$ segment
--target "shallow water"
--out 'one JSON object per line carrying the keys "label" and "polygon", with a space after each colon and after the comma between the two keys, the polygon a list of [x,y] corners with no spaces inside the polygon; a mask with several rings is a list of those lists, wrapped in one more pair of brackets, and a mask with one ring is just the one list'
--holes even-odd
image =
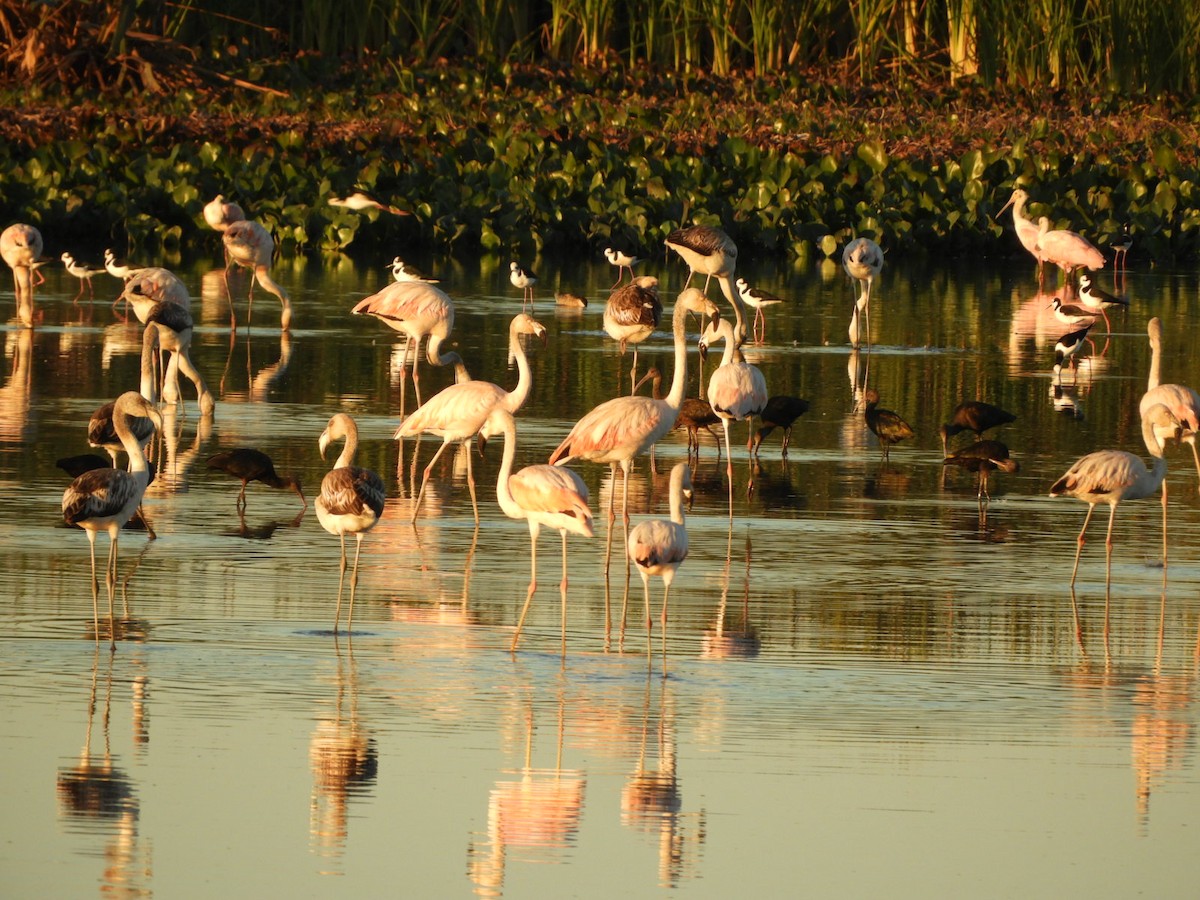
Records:
{"label": "shallow water", "polygon": [[[274,298],[256,293],[252,326],[230,334],[223,283],[208,259],[170,263],[191,287],[199,328],[193,355],[219,400],[214,420],[199,420],[189,384],[182,411],[170,410],[146,510],[159,539],[125,531],[115,653],[102,598],[100,640],[93,630],[86,537],[61,525],[59,456],[85,452],[90,411],[137,383],[139,334],[110,311],[117,283],[97,277],[95,302],[72,302],[77,285],[59,269],[46,269],[38,329],[7,328],[0,405],[0,539],[5,549],[0,614],[0,751],[8,762],[2,881],[9,896],[322,896],[333,882],[355,896],[747,896],[1190,896],[1200,870],[1189,840],[1200,819],[1195,740],[1200,608],[1200,510],[1189,451],[1171,449],[1169,568],[1161,568],[1158,499],[1124,503],[1117,517],[1107,632],[1100,509],[1073,600],[1068,581],[1083,504],[1046,497],[1049,486],[1082,453],[1109,446],[1144,454],[1135,412],[1148,370],[1147,317],[1165,321],[1165,380],[1200,383],[1190,350],[1200,308],[1194,275],[1160,270],[1130,273],[1123,287],[1134,303],[1055,397],[1050,347],[1059,333],[1026,259],[936,265],[889,259],[872,307],[873,349],[854,360],[845,341],[852,289],[838,266],[741,266],[741,274],[790,301],[767,309],[767,343],[746,348],[773,391],[809,398],[785,463],[772,434],[750,479],[743,423],[734,429],[734,515],[711,441],[705,436],[688,525],[691,551],[672,589],[665,664],[656,621],[649,675],[640,579],[633,575],[623,630],[624,568],[603,579],[608,468],[578,463],[597,514],[597,539],[571,538],[566,655],[560,653],[558,536],[542,535],[538,590],[518,653],[507,652],[529,577],[528,529],[495,505],[498,446],[476,461],[481,524],[474,529],[463,458],[442,458],[416,529],[407,524],[416,485],[438,442],[393,442],[401,394],[394,333],[347,310],[386,282],[382,265],[300,259],[275,266],[296,305],[295,332],[281,339]],[[543,461],[582,412],[615,394],[620,358],[599,324],[612,269],[599,260],[536,261],[547,346],[530,346],[535,388],[519,419],[518,466]],[[251,485],[244,522],[234,510],[237,484],[203,466],[217,449],[257,445],[315,495],[324,472],[316,437],[336,410],[352,412],[363,433],[358,462],[387,476],[385,518],[364,542],[352,637],[332,634],[339,547],[293,495]],[[456,344],[477,378],[514,383],[505,359],[507,324],[518,306],[505,261],[422,261],[457,301]],[[985,519],[970,474],[942,469],[937,427],[961,398],[991,400],[1020,416],[999,431],[1023,469],[994,475]],[[850,385],[864,376],[918,433],[882,464]],[[686,450],[677,432],[630,479],[633,516],[665,515],[667,472]],[[666,333],[644,344],[640,363],[672,372]],[[673,299],[683,280],[678,262],[643,263]],[[548,298],[568,288],[593,302],[581,313],[554,307]],[[448,372],[423,370],[423,392],[448,384]]]}

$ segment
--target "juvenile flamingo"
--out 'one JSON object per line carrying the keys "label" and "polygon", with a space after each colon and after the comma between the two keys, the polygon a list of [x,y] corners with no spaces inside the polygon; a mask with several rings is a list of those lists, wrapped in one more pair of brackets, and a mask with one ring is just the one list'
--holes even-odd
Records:
{"label": "juvenile flamingo", "polygon": [[[445,388],[420,407],[401,424],[394,436],[396,440],[429,432],[442,437],[444,441],[424,470],[422,483],[413,507],[411,522],[415,523],[432,470],[447,447],[458,442],[467,446],[473,437],[482,433],[485,438],[497,432],[488,426],[489,418],[495,410],[501,409],[511,414],[517,412],[527,399],[532,386],[532,377],[527,354],[521,342],[521,335],[535,335],[545,343],[546,331],[542,324],[522,312],[512,319],[509,330],[509,353],[516,361],[518,369],[518,384],[510,393],[494,383],[483,381],[468,381]],[[467,452],[468,481],[476,525],[479,521],[471,453]]]}
{"label": "juvenile flamingo", "polygon": [[23,326],[30,327],[34,324],[34,287],[43,282],[44,278],[36,269],[42,264],[43,240],[38,229],[30,225],[18,223],[9,226],[0,233],[0,257],[13,270],[17,308],[17,316]]}
{"label": "juvenile flamingo", "polygon": [[[621,355],[625,356],[627,344],[633,344],[633,363],[630,373],[631,395],[635,391],[638,351],[638,345],[652,335],[660,323],[663,308],[658,293],[658,279],[650,276],[642,276],[613,291],[606,304],[603,315],[603,326],[606,333],[618,342]],[[618,379],[618,392],[620,392],[620,379]]]}
{"label": "juvenile flamingo", "polygon": [[[861,336],[865,335],[868,349],[870,345],[869,306],[873,281],[879,276],[884,262],[884,254],[879,245],[869,238],[859,237],[847,244],[842,256],[843,266],[848,275],[860,284],[860,290],[856,298],[849,329],[849,338],[853,348],[859,346]],[[862,315],[863,327],[859,327],[860,311]]]}
{"label": "juvenile flamingo", "polygon": [[665,240],[665,245],[676,252],[690,268],[685,290],[689,285],[693,276],[698,273],[706,275],[703,292],[706,296],[711,278],[716,277],[723,293],[735,311],[735,333],[739,342],[745,339],[746,330],[744,305],[732,281],[736,269],[738,249],[735,243],[723,229],[704,225],[694,225],[672,231]]}
{"label": "juvenile flamingo", "polygon": [[691,470],[687,463],[678,463],[672,468],[669,493],[670,520],[654,519],[641,522],[629,533],[626,544],[628,556],[638,571],[643,582],[647,637],[647,659],[651,658],[652,621],[650,608],[649,585],[650,578],[657,575],[662,578],[664,588],[660,619],[662,635],[664,674],[666,665],[668,606],[669,591],[678,568],[688,555],[688,538],[683,501],[692,497]]}
{"label": "juvenile flamingo", "polygon": [[91,559],[94,625],[98,638],[98,585],[95,554],[95,540],[97,532],[106,530],[110,539],[110,550],[106,570],[106,581],[108,591],[111,645],[115,647],[115,626],[114,598],[118,567],[118,540],[121,527],[132,517],[140,504],[150,477],[147,462],[140,444],[128,425],[129,416],[146,416],[161,430],[162,419],[158,411],[136,392],[123,393],[115,402],[113,420],[115,429],[130,460],[129,471],[112,468],[98,469],[86,472],[75,479],[63,494],[62,510],[65,523],[85,529],[89,539]]}
{"label": "juvenile flamingo", "polygon": [[531,575],[526,597],[510,647],[512,651],[516,650],[526,616],[537,587],[537,543],[542,525],[560,531],[562,546],[562,576],[560,584],[562,627],[562,647],[565,654],[566,630],[566,602],[568,583],[567,550],[568,531],[587,538],[594,537],[592,513],[588,505],[588,490],[582,479],[570,469],[542,464],[525,467],[514,474],[512,470],[516,449],[516,423],[511,413],[499,407],[493,420],[505,437],[504,454],[497,482],[497,497],[500,507],[509,518],[526,520],[530,531],[531,547]]}
{"label": "juvenile flamingo", "polygon": [[[281,330],[288,331],[292,316],[289,294],[271,276],[269,271],[274,251],[274,240],[268,231],[259,223],[251,220],[243,220],[229,224],[223,232],[222,239],[230,263],[250,269],[254,278],[263,288],[277,297],[281,303]],[[229,295],[231,325],[237,326],[232,295],[229,291],[227,266],[226,273],[226,290]],[[252,313],[253,285],[252,280],[248,296],[249,304],[247,315],[248,324]]]}
{"label": "juvenile flamingo", "polygon": [[282,476],[276,473],[272,459],[265,453],[254,448],[236,448],[218,453],[208,458],[205,466],[211,470],[223,472],[241,481],[241,488],[235,506],[240,513],[246,509],[246,490],[250,481],[257,481],[273,488],[293,490],[300,498],[306,509],[308,504],[303,493],[299,477],[294,475]]}
{"label": "juvenile flamingo", "polygon": [[358,441],[357,425],[348,414],[339,413],[332,416],[318,441],[322,460],[330,443],[344,439],[344,446],[331,471],[325,475],[315,505],[318,521],[326,531],[339,537],[341,544],[338,597],[335,612],[334,634],[338,632],[344,580],[347,564],[345,536],[348,532],[356,538],[356,549],[351,583],[347,627],[350,632],[358,574],[362,536],[377,524],[384,510],[386,491],[382,480],[375,472],[353,465]]}

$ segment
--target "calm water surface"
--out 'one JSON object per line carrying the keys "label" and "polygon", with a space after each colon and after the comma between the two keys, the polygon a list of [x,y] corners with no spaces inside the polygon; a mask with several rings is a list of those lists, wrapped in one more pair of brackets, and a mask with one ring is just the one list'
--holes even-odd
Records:
{"label": "calm water surface", "polygon": [[[1200,607],[1200,508],[1190,453],[1170,450],[1170,568],[1161,568],[1158,500],[1126,503],[1117,517],[1107,639],[1101,520],[1085,552],[1074,610],[1068,580],[1083,504],[1046,496],[1049,485],[1081,454],[1109,446],[1144,454],[1135,412],[1150,363],[1144,323],[1155,314],[1166,324],[1165,379],[1200,384],[1193,337],[1200,310],[1193,273],[1132,271],[1123,286],[1134,307],[1097,338],[1096,355],[1056,391],[1050,368],[1056,325],[1027,260],[974,260],[946,268],[890,258],[873,304],[874,349],[855,358],[845,343],[852,289],[838,266],[742,264],[740,274],[790,301],[767,311],[767,343],[746,349],[773,391],[810,399],[784,463],[775,434],[751,473],[738,425],[732,522],[724,472],[706,435],[688,524],[692,549],[672,591],[665,680],[656,625],[653,674],[648,674],[640,579],[632,577],[628,628],[620,627],[626,575],[618,564],[605,588],[603,514],[594,541],[571,538],[567,654],[560,655],[557,537],[542,536],[541,582],[518,654],[507,651],[529,576],[528,528],[501,515],[493,493],[499,448],[478,462],[481,525],[474,530],[463,458],[443,457],[417,528],[408,525],[415,482],[438,443],[393,442],[400,400],[396,334],[347,310],[386,283],[385,261],[282,261],[275,270],[296,304],[295,332],[281,338],[274,298],[257,294],[252,328],[230,333],[222,278],[208,259],[163,261],[186,278],[199,324],[193,357],[219,399],[214,419],[199,420],[189,384],[183,410],[170,410],[146,509],[159,539],[124,533],[117,651],[93,633],[86,536],[61,525],[58,457],[86,451],[86,419],[98,405],[137,385],[139,332],[113,315],[116,281],[96,278],[97,299],[73,303],[77,283],[55,268],[38,294],[45,321],[32,332],[8,325],[0,403],[0,586],[0,749],[7,766],[0,882],[6,896],[634,896],[1195,896],[1200,796],[1195,744]],[[535,261],[548,345],[530,347],[535,388],[519,419],[518,465],[542,462],[581,414],[614,394],[621,361],[599,320],[613,270],[599,260]],[[339,545],[291,495],[251,486],[244,520],[235,511],[236,484],[203,465],[219,449],[257,445],[316,493],[325,470],[316,441],[330,414],[352,412],[362,432],[359,462],[387,476],[389,505],[364,546],[352,637],[332,635]],[[437,273],[457,303],[456,343],[476,377],[513,385],[506,359],[507,322],[519,307],[504,260],[414,262]],[[984,398],[1020,415],[995,436],[1011,445],[1022,471],[992,478],[993,502],[982,520],[971,475],[942,469],[937,427],[964,398]],[[918,432],[883,465],[851,391],[864,376]],[[686,449],[677,433],[630,480],[635,517],[666,514],[666,473]],[[578,464],[599,514],[611,485],[606,467]],[[660,276],[669,302],[683,283],[680,264],[654,259],[642,271]],[[643,345],[642,364],[673,370],[665,332]],[[590,297],[583,313],[554,307],[556,289]],[[424,371],[423,392],[448,384],[448,372]]]}

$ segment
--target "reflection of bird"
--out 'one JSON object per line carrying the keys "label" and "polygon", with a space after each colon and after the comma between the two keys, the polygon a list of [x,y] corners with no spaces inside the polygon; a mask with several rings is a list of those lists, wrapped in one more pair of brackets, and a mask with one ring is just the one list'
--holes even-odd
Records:
{"label": "reflection of bird", "polygon": [[404,390],[410,345],[412,349],[412,376],[418,407],[422,402],[417,364],[421,340],[427,337],[426,358],[430,366],[454,365],[458,382],[470,381],[461,356],[451,349],[441,353],[441,344],[447,340],[454,323],[454,304],[450,297],[437,287],[423,282],[398,282],[394,281],[375,294],[367,297],[353,307],[352,313],[374,316],[391,328],[405,335],[401,380],[401,416],[404,415]]}
{"label": "reflection of bird", "polygon": [[877,437],[885,461],[889,459],[890,446],[913,436],[914,432],[908,423],[898,414],[891,410],[877,407],[880,399],[876,389],[870,388],[864,393],[865,407],[865,419],[868,427]]}
{"label": "reflection of bird", "polygon": [[299,478],[293,475],[281,476],[276,473],[272,459],[265,453],[254,448],[238,448],[218,453],[208,458],[206,465],[208,469],[223,472],[242,481],[242,485],[236,503],[236,508],[240,511],[246,508],[245,492],[249,482],[257,481],[275,489],[290,489],[296,492],[306,508],[307,502],[304,496]]}
{"label": "reflection of bird", "polygon": [[331,418],[318,440],[322,459],[330,442],[345,439],[344,446],[331,471],[325,475],[315,505],[318,520],[326,531],[339,537],[341,544],[341,555],[338,598],[336,607],[334,633],[338,631],[343,585],[347,564],[345,536],[348,532],[356,538],[356,549],[351,584],[347,628],[350,632],[358,571],[362,537],[377,523],[383,512],[386,492],[382,479],[375,472],[353,465],[358,441],[358,426],[348,414],[338,413]]}
{"label": "reflection of bird", "polygon": [[[1086,455],[1076,462],[1050,489],[1050,497],[1070,495],[1089,504],[1089,509],[1077,539],[1077,550],[1070,584],[1074,586],[1087,527],[1097,504],[1106,502],[1111,508],[1106,540],[1106,585],[1110,579],[1113,525],[1118,504],[1124,499],[1141,499],[1151,495],[1163,485],[1167,470],[1167,463],[1163,453],[1163,444],[1155,429],[1168,427],[1173,418],[1166,406],[1156,405],[1141,414],[1143,438],[1154,460],[1152,470],[1148,470],[1140,457],[1122,450],[1101,450]],[[1164,562],[1166,549],[1166,509],[1164,495],[1163,516],[1164,531],[1163,540]]]}
{"label": "reflection of bird", "polygon": [[[230,263],[251,269],[254,278],[263,288],[277,297],[281,303],[281,330],[289,330],[292,314],[290,300],[287,293],[271,276],[269,272],[274,250],[274,240],[268,231],[259,223],[251,220],[230,223],[223,233],[223,241]],[[248,323],[252,312],[253,281],[250,286],[247,319]],[[235,322],[232,294],[230,292],[230,307],[231,321]]]}
{"label": "reflection of bird", "polygon": [[736,280],[736,286],[743,302],[755,310],[753,332],[755,340],[761,342],[765,337],[765,315],[762,307],[783,303],[783,299],[764,290],[750,287],[743,277]]}
{"label": "reflection of bird", "polygon": [[528,466],[513,474],[512,468],[516,450],[516,424],[510,412],[499,410],[497,417],[505,438],[505,448],[497,483],[497,497],[500,507],[509,518],[527,520],[531,538],[531,576],[526,597],[511,644],[511,650],[516,649],[526,615],[537,586],[537,541],[542,526],[559,530],[562,543],[562,639],[565,650],[566,618],[566,592],[568,584],[567,551],[567,532],[590,538],[594,536],[592,513],[588,505],[588,490],[582,479],[570,469],[543,464]]}
{"label": "reflection of bird", "polygon": [[1010,198],[997,214],[997,219],[1010,205],[1013,209],[1012,216],[1016,233],[1023,247],[1033,256],[1037,263],[1038,275],[1042,274],[1043,255],[1038,245],[1040,235],[1039,226],[1025,215],[1025,206],[1029,199],[1027,192],[1020,188],[1016,188]]}
{"label": "reflection of bird", "polygon": [[730,422],[746,419],[753,434],[753,417],[760,414],[768,401],[768,394],[764,377],[758,368],[745,362],[736,340],[733,327],[727,319],[720,319],[707,326],[699,341],[702,350],[717,339],[723,339],[725,344],[721,362],[709,378],[707,394],[713,410],[721,419],[725,440],[727,475],[729,482],[730,510],[732,515],[733,475],[732,448],[730,442]]}
{"label": "reflection of bird", "polygon": [[461,442],[468,450],[466,456],[469,487],[476,524],[479,520],[469,441],[482,432],[486,437],[499,432],[489,427],[489,418],[495,410],[502,409],[511,414],[517,412],[527,399],[532,386],[532,377],[527,355],[520,339],[521,335],[535,335],[545,341],[546,329],[527,314],[521,313],[512,319],[509,329],[509,354],[517,360],[519,382],[511,393],[489,381],[470,381],[448,386],[407,417],[394,434],[396,440],[428,432],[442,437],[443,442],[425,468],[421,486],[413,506],[411,521],[416,521],[430,476],[437,461],[448,446]]}
{"label": "reflection of bird", "polygon": [[203,218],[209,227],[219,232],[225,232],[231,224],[247,219],[243,210],[236,202],[226,201],[224,194],[217,194],[203,209]]}
{"label": "reflection of bird", "polygon": [[516,261],[511,261],[510,266],[510,282],[517,288],[523,290],[523,297],[522,310],[528,304],[532,312],[534,301],[533,287],[539,279],[532,271],[524,268]]}
{"label": "reflection of bird", "polygon": [[781,453],[783,457],[787,458],[792,428],[796,419],[808,412],[810,406],[809,401],[787,395],[774,395],[769,398],[760,415],[760,426],[754,438],[752,455],[757,457],[762,441],[776,428],[782,428],[784,432]]}
{"label": "reflection of bird", "polygon": [[[630,382],[632,387],[636,380],[638,345],[652,335],[660,323],[663,307],[658,295],[658,279],[650,276],[643,276],[612,292],[606,304],[603,315],[603,326],[606,333],[619,343],[620,352],[623,358],[628,343],[634,344]],[[618,380],[618,393],[621,384]]]}
{"label": "reflection of bird", "polygon": [[331,206],[349,209],[356,212],[371,209],[377,210],[399,216],[408,216],[412,213],[392,205],[383,203],[361,191],[356,191],[344,197],[330,197],[327,202]]}
{"label": "reflection of bird", "polygon": [[734,241],[721,229],[704,225],[694,225],[672,231],[665,240],[666,246],[675,251],[689,267],[689,275],[685,287],[689,286],[693,276],[698,273],[706,275],[703,292],[706,296],[711,278],[716,277],[724,295],[735,310],[735,332],[739,341],[745,338],[745,315],[742,301],[734,286],[732,278],[736,269],[738,250]]}
{"label": "reflection of bird", "polygon": [[690,499],[692,492],[691,471],[687,463],[678,463],[672,468],[670,484],[670,520],[652,519],[640,523],[629,532],[626,551],[643,580],[647,638],[647,655],[651,652],[652,621],[650,612],[649,581],[652,576],[661,576],[664,589],[660,618],[662,631],[664,666],[667,649],[666,627],[668,616],[668,603],[669,591],[677,570],[688,554],[688,540],[683,503],[685,496]]}
{"label": "reflection of bird", "polygon": [[1015,421],[1016,416],[997,406],[979,400],[970,400],[960,403],[954,410],[949,421],[941,426],[939,430],[943,446],[943,456],[949,456],[948,439],[963,431],[972,431],[978,440],[982,438],[983,433],[989,430]]}
{"label": "reflection of bird", "polygon": [[1200,453],[1196,445],[1197,433],[1200,429],[1200,397],[1195,390],[1185,385],[1172,383],[1160,384],[1162,327],[1160,320],[1156,317],[1150,320],[1147,327],[1152,353],[1150,372],[1148,379],[1147,391],[1140,400],[1139,413],[1144,416],[1154,406],[1160,404],[1165,406],[1176,421],[1180,431],[1176,433],[1169,422],[1160,437],[1173,436],[1190,445],[1196,462],[1198,476],[1200,476]]}
{"label": "reflection of bird", "polygon": [[0,233],[0,257],[13,270],[18,318],[23,326],[32,326],[34,319],[34,297],[33,288],[45,279],[36,270],[42,262],[43,240],[38,229],[30,225],[17,223],[9,226]]}
{"label": "reflection of bird", "polygon": [[77,262],[70,252],[61,253],[61,259],[68,273],[79,280],[80,284],[78,293],[75,298],[77,300],[81,297],[85,286],[90,297],[94,297],[94,293],[91,279],[104,271],[104,269]]}
{"label": "reflection of bird", "polygon": [[1079,298],[1084,307],[1091,311],[1099,311],[1106,323],[1106,329],[1111,330],[1111,326],[1107,315],[1107,308],[1129,308],[1129,301],[1096,287],[1092,282],[1091,276],[1084,272],[1079,275]]}
{"label": "reflection of bird", "polygon": [[[63,494],[62,509],[65,523],[84,528],[90,541],[94,623],[98,633],[98,587],[95,556],[95,540],[97,532],[106,530],[110,539],[110,549],[106,572],[111,625],[114,620],[113,602],[117,578],[119,529],[134,515],[149,483],[149,469],[141,446],[129,428],[128,417],[132,415],[147,416],[161,429],[162,418],[156,409],[138,393],[130,391],[123,394],[116,400],[113,417],[114,427],[130,460],[129,471],[110,468],[92,470],[77,477]],[[115,646],[115,630],[112,640]]]}
{"label": "reflection of bird", "polygon": [[981,502],[985,499],[991,500],[988,490],[988,479],[991,472],[999,470],[1009,473],[1019,472],[1019,463],[1010,457],[1008,446],[993,440],[980,440],[963,447],[943,459],[943,465],[954,465],[979,474],[978,498]]}
{"label": "reflection of bird", "polygon": [[[859,347],[860,337],[865,336],[868,347],[870,346],[869,306],[873,281],[878,277],[884,262],[883,252],[879,245],[869,238],[859,237],[847,244],[842,256],[843,266],[848,275],[860,283],[860,290],[856,298],[849,329],[849,336],[852,346]],[[859,324],[860,311],[864,320],[861,330]]]}
{"label": "reflection of bird", "polygon": [[630,270],[631,283],[634,279],[633,266],[641,261],[639,258],[623,250],[611,248],[605,248],[604,254],[610,264],[618,268],[618,278],[612,287],[614,288],[619,285],[623,277],[623,273],[626,268]]}

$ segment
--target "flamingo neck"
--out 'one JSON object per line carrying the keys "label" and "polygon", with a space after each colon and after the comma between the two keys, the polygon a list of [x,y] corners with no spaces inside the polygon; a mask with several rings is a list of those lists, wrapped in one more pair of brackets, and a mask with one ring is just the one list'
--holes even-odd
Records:
{"label": "flamingo neck", "polygon": [[674,370],[670,389],[664,402],[677,413],[682,403],[685,389],[687,371],[687,353],[685,323],[687,311],[687,306],[677,300],[672,315],[672,325],[674,344]]}
{"label": "flamingo neck", "polygon": [[509,486],[516,450],[516,429],[515,420],[508,412],[500,411],[502,419],[502,429],[504,436],[504,451],[497,482],[497,500],[503,512],[510,518],[523,518],[523,512],[514,499]]}
{"label": "flamingo neck", "polygon": [[[520,335],[514,327],[510,327],[509,348],[510,356],[515,356],[518,372],[518,382],[513,391],[508,394],[506,406],[509,412],[515,412],[524,404],[531,390],[532,384],[531,370],[526,352],[520,339]],[[506,452],[509,443],[506,438]]]}
{"label": "flamingo neck", "polygon": [[717,278],[723,293],[734,309],[735,321],[733,330],[736,337],[736,343],[740,344],[745,338],[745,305],[738,291],[736,291],[730,277],[732,274],[732,270],[727,274],[718,275]]}
{"label": "flamingo neck", "polygon": [[672,471],[669,497],[671,521],[681,526],[685,524],[685,519],[683,489],[683,481],[684,471],[681,467]]}
{"label": "flamingo neck", "polygon": [[333,468],[347,468],[353,465],[354,460],[357,448],[358,438],[356,429],[347,429],[344,436],[345,440],[344,446],[335,463]]}
{"label": "flamingo neck", "polygon": [[148,473],[147,461],[140,443],[133,433],[129,423],[129,417],[134,414],[128,411],[129,402],[120,399],[114,406],[112,417],[114,429],[129,459],[129,471],[133,473]]}
{"label": "flamingo neck", "polygon": [[1159,340],[1155,339],[1151,341],[1152,356],[1148,380],[1147,391],[1157,388],[1160,384],[1161,376],[1161,346]]}

